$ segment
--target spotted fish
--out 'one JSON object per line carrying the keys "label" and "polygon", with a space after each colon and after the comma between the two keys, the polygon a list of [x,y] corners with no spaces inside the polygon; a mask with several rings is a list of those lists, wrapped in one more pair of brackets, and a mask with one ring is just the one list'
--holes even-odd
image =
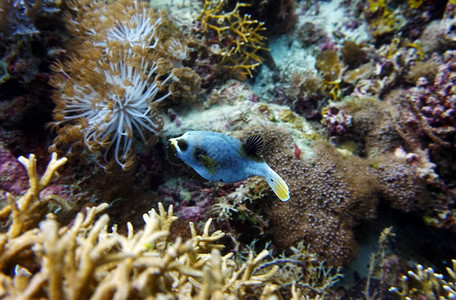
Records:
{"label": "spotted fish", "polygon": [[194,169],[199,175],[208,180],[229,183],[241,181],[252,176],[260,176],[264,177],[274,192],[280,200],[285,201],[289,200],[289,189],[285,181],[260,158],[257,153],[260,151],[263,145],[263,139],[258,135],[251,135],[244,144],[231,137],[217,132],[201,131],[189,131],[179,137],[170,139],[169,144],[171,151],[176,157],[184,162]]}

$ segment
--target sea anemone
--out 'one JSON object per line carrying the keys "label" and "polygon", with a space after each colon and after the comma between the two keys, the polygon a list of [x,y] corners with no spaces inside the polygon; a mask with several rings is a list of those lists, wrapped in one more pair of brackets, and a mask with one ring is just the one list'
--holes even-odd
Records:
{"label": "sea anemone", "polygon": [[51,82],[58,90],[53,97],[56,107],[54,111],[55,126],[58,134],[51,149],[55,150],[59,144],[84,144],[88,150],[95,153],[103,152],[102,165],[115,162],[125,170],[133,165],[135,156],[132,145],[135,138],[139,136],[145,142],[147,133],[158,134],[163,126],[162,121],[157,115],[156,105],[170,95],[170,91],[164,91],[164,86],[173,76],[165,60],[153,51],[159,41],[158,27],[161,23],[161,18],[143,3],[131,0],[122,0],[107,4],[96,2],[95,9],[90,11],[78,10],[78,6],[85,7],[85,0],[74,3],[73,9],[80,15],[67,21],[75,37],[73,42],[81,45],[73,49],[67,61],[54,63],[52,70],[57,73]]}
{"label": "sea anemone", "polygon": [[[60,96],[54,114],[56,121],[56,125],[69,122],[75,122],[80,126],[84,143],[91,152],[98,152],[100,148],[112,149],[115,161],[123,168],[128,168],[132,156],[131,147],[135,131],[145,142],[144,129],[148,130],[153,133],[157,133],[161,130],[162,122],[155,114],[152,103],[158,103],[169,96],[169,92],[161,97],[156,98],[162,84],[169,80],[172,75],[168,75],[160,84],[156,81],[149,82],[148,78],[152,78],[159,67],[158,63],[145,56],[140,60],[135,58],[136,54],[122,53],[114,53],[109,55],[103,63],[89,72],[84,72],[79,79],[88,84],[82,85],[78,84],[72,85],[72,90]],[[104,156],[105,161],[109,160],[108,155],[109,151],[105,151]],[[104,85],[97,84],[100,78],[104,78]],[[103,70],[103,66],[110,67]],[[73,81],[68,79],[67,84]]]}

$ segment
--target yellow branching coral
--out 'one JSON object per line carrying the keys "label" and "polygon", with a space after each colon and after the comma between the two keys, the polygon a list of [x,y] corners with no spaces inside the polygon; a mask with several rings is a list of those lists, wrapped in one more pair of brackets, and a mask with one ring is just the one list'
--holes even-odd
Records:
{"label": "yellow branching coral", "polygon": [[341,80],[342,64],[339,59],[336,51],[330,50],[326,50],[319,53],[316,58],[316,62],[315,66],[322,75],[324,84],[323,90],[329,90],[328,92],[332,97],[334,101],[338,100],[340,97],[340,86]]}
{"label": "yellow branching coral", "polygon": [[205,0],[202,12],[198,19],[200,22],[201,31],[206,37],[208,43],[214,53],[220,56],[220,64],[232,70],[240,78],[252,77],[252,70],[263,62],[258,52],[262,50],[268,50],[264,41],[266,38],[260,33],[265,30],[264,23],[252,19],[248,14],[241,15],[239,9],[250,5],[238,2],[232,11],[225,13],[222,11],[225,0]]}
{"label": "yellow branching coral", "polygon": [[369,24],[371,31],[373,37],[379,37],[396,31],[400,29],[405,23],[405,19],[402,15],[401,12],[392,10],[388,5],[385,0],[368,0],[365,10],[365,14]]}
{"label": "yellow branching coral", "polygon": [[55,149],[64,144],[84,144],[91,152],[103,154],[102,163],[116,163],[124,169],[128,169],[133,165],[135,156],[132,144],[136,138],[146,139],[149,133],[158,134],[162,128],[162,120],[157,116],[156,104],[162,101],[170,95],[165,86],[173,76],[164,54],[171,50],[175,64],[186,55],[186,47],[176,42],[165,46],[161,39],[159,32],[163,17],[148,7],[147,3],[134,0],[121,0],[109,2],[101,1],[76,0],[69,3],[76,16],[67,15],[67,26],[74,38],[70,45],[67,61],[57,62],[51,68],[56,74],[50,83],[57,89],[53,99],[56,104],[54,112],[55,126],[58,135],[51,149]]}
{"label": "yellow branching coral", "polygon": [[417,9],[423,4],[424,0],[407,0],[407,2],[410,8],[415,9]]}
{"label": "yellow branching coral", "polygon": [[264,293],[269,295],[278,292],[267,281],[274,271],[261,275],[253,275],[255,268],[265,258],[265,253],[256,256],[251,253],[249,260],[239,264],[232,259],[233,253],[222,256],[219,249],[224,247],[217,242],[225,235],[220,231],[210,232],[211,219],[206,224],[201,236],[191,224],[192,238],[185,243],[179,238],[171,243],[168,239],[170,226],[176,219],[171,205],[167,211],[160,203],[158,211],[152,210],[143,216],[145,227],[136,233],[129,223],[127,235],[118,234],[116,225],[108,231],[109,215],[97,216],[109,205],[103,204],[87,209],[85,213],[79,213],[69,227],[61,227],[51,213],[42,221],[45,211],[42,206],[48,201],[39,199],[38,194],[50,181],[58,168],[66,162],[66,158],[58,159],[54,153],[45,174],[39,180],[36,171],[36,161],[34,156],[19,159],[27,169],[30,179],[30,190],[21,198],[2,211],[3,216],[14,215],[7,233],[0,234],[0,299],[36,299],[44,297],[50,299],[121,299],[180,296],[191,298],[199,295],[201,299],[230,295],[241,298],[248,293],[251,287],[269,286]]}

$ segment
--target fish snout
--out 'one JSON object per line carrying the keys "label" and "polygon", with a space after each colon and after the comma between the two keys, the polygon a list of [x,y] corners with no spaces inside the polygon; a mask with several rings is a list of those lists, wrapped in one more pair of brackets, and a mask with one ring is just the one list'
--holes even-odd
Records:
{"label": "fish snout", "polygon": [[172,138],[168,140],[167,145],[168,148],[175,147],[176,147],[178,140],[177,142],[177,138]]}
{"label": "fish snout", "polygon": [[171,138],[173,139],[169,139],[166,144],[168,160],[169,158],[171,162],[175,163],[179,163],[182,162],[178,159],[177,154],[178,156],[178,151],[177,138]]}
{"label": "fish snout", "polygon": [[177,152],[178,146],[178,139],[176,138],[172,138],[167,141],[167,149],[175,154]]}

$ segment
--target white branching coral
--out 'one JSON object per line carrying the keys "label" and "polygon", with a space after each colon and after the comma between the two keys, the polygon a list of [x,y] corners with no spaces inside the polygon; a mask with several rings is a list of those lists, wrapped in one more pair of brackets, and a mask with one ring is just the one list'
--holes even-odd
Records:
{"label": "white branching coral", "polygon": [[446,268],[449,275],[446,279],[442,274],[436,273],[431,267],[425,268],[421,265],[416,265],[416,271],[409,270],[406,275],[403,275],[400,279],[400,287],[391,287],[390,290],[397,298],[402,300],[422,298],[423,299],[456,299],[456,260],[452,260],[452,266]]}
{"label": "white branching coral", "polygon": [[100,0],[94,1],[79,0],[71,2],[72,8],[76,13],[76,17],[67,17],[67,24],[74,37],[67,61],[55,63],[52,68],[57,75],[53,77],[52,84],[58,90],[54,96],[55,108],[54,117],[58,135],[51,148],[55,150],[58,146],[78,142],[94,153],[103,153],[102,165],[114,161],[124,169],[129,169],[133,164],[135,156],[132,145],[136,137],[145,141],[150,134],[159,134],[163,126],[162,121],[158,116],[156,105],[169,96],[171,92],[164,90],[172,77],[170,69],[158,54],[159,50],[155,49],[160,40],[158,29],[161,23],[161,17],[146,5],[147,3],[134,0],[122,0],[106,3]]}
{"label": "white branching coral", "polygon": [[223,197],[225,198],[219,198],[217,203],[215,203],[212,207],[212,213],[216,216],[217,220],[222,221],[229,219],[233,213],[237,212],[239,211],[235,208],[238,204],[237,202],[233,202],[227,197]]}

